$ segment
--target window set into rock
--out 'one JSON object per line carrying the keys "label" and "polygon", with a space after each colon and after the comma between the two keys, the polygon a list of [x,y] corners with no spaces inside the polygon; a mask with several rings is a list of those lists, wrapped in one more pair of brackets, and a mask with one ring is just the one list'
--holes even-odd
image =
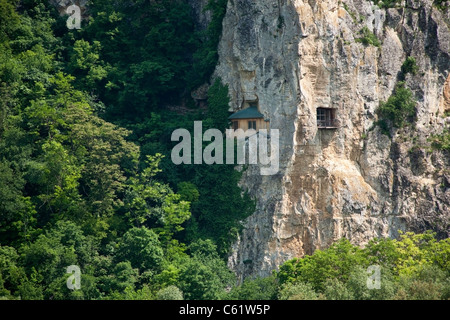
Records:
{"label": "window set into rock", "polygon": [[318,128],[327,129],[333,129],[338,127],[338,122],[336,118],[336,109],[330,108],[317,108],[317,126]]}

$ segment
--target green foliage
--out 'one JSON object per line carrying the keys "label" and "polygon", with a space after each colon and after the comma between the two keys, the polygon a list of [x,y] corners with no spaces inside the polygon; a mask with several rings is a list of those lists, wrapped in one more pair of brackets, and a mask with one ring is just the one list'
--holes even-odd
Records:
{"label": "green foliage", "polygon": [[301,259],[293,259],[288,261],[281,266],[278,274],[278,278],[281,284],[298,282],[298,281],[311,283],[314,290],[323,291],[327,279],[334,278],[345,282],[348,279],[350,271],[357,265],[368,265],[367,259],[363,253],[358,247],[354,246],[346,239],[341,239],[326,250],[316,250],[314,254],[310,256],[306,256]]}
{"label": "green foliage", "polygon": [[196,202],[198,199],[200,194],[199,193],[195,185],[189,182],[180,182],[177,186],[178,192],[176,192],[180,195],[181,199],[181,200],[191,202],[189,203]]}
{"label": "green foliage", "polygon": [[335,278],[330,278],[325,281],[324,295],[327,300],[354,300],[354,296],[351,290],[347,288],[346,283],[343,282]]}
{"label": "green foliage", "polygon": [[389,122],[384,119],[380,119],[373,124],[376,125],[380,127],[381,133],[386,135],[391,138]]}
{"label": "green foliage", "polygon": [[70,73],[74,75],[79,83],[79,88],[88,92],[92,92],[100,82],[102,80],[108,75],[107,70],[100,59],[101,45],[99,41],[94,41],[92,45],[87,41],[82,39],[80,40],[76,40],[73,46],[72,51],[70,54],[70,60],[67,67]]}
{"label": "green foliage", "polygon": [[129,186],[127,192],[126,201],[127,215],[132,225],[140,226],[146,223],[149,219],[153,221],[150,225],[158,223],[162,226],[161,233],[170,238],[174,233],[182,230],[181,224],[190,217],[189,206],[188,202],[180,200],[181,196],[173,193],[169,186],[159,182],[154,178],[161,170],[158,168],[162,155],[158,154],[155,157],[147,156],[147,168],[143,169],[138,178],[131,177],[129,180]]}
{"label": "green foliage", "polygon": [[[163,233],[170,237],[184,228],[181,224],[186,221],[185,241],[201,238],[211,238],[216,242],[221,253],[225,253],[241,228],[241,221],[250,214],[252,205],[248,196],[241,196],[241,191],[237,184],[240,176],[232,166],[176,166],[170,162],[170,152],[173,144],[170,140],[171,132],[177,128],[191,128],[194,120],[203,120],[206,129],[212,127],[224,130],[228,125],[228,89],[217,79],[208,92],[208,113],[183,115],[170,113],[163,106],[170,104],[177,104],[187,88],[190,90],[208,80],[217,62],[217,47],[222,28],[222,20],[226,10],[227,0],[210,0],[205,10],[212,12],[212,19],[206,31],[193,32],[190,7],[182,1],[172,1],[145,3],[136,0],[114,4],[108,1],[98,1],[91,6],[92,21],[83,33],[84,39],[75,42],[74,50],[69,50],[71,67],[68,71],[75,73],[82,79],[86,78],[91,67],[101,67],[109,74],[94,85],[98,88],[105,82],[105,90],[99,88],[98,95],[107,106],[106,112],[109,119],[125,118],[130,120],[117,120],[133,131],[133,139],[141,145],[141,159],[145,160],[146,156],[160,153],[167,157],[160,162],[161,173],[145,188],[142,178],[131,178],[125,193],[125,208],[127,220],[133,225],[157,226],[161,241],[165,243]],[[178,188],[179,183],[190,183],[192,193],[190,197],[192,217],[189,221],[186,198],[171,195],[165,184],[153,182],[160,178],[169,183],[171,189]],[[163,205],[153,200],[160,195],[167,194],[166,211],[173,211],[168,216],[180,221],[163,226]],[[139,8],[127,5],[136,2]],[[143,115],[147,118],[142,121],[139,117]]]}
{"label": "green foliage", "polygon": [[208,111],[207,116],[210,121],[210,126],[223,132],[229,127],[229,120],[228,122],[229,110],[228,112],[229,107],[228,86],[225,86],[222,84],[220,79],[216,79],[213,84],[208,91]]}
{"label": "green foliage", "polygon": [[431,146],[433,149],[440,150],[450,151],[450,127],[445,127],[444,130],[442,134],[434,135],[432,135],[429,139],[430,143],[431,141]]}
{"label": "green foliage", "polygon": [[278,282],[275,275],[271,275],[271,276],[263,278],[245,279],[243,283],[239,286],[233,287],[231,291],[225,296],[225,299],[238,300],[273,300],[277,299],[278,291]]}
{"label": "green foliage", "polygon": [[[184,100],[190,89],[208,79],[217,61],[217,46],[227,1],[211,1],[207,8],[214,16],[205,34],[195,31],[190,6],[184,1],[174,0],[155,2],[136,0],[116,2],[101,0],[90,4],[91,20],[78,32],[67,32],[64,19],[47,1],[20,1],[0,0],[0,226],[0,296],[9,299],[129,299],[179,298],[181,291],[172,286],[180,284],[190,298],[218,298],[234,279],[220,255],[232,240],[227,235],[236,233],[241,217],[249,214],[237,185],[238,177],[231,166],[220,169],[231,174],[229,178],[221,178],[231,191],[227,196],[218,188],[207,194],[208,184],[199,181],[217,181],[218,174],[206,167],[176,169],[162,156],[170,154],[172,129],[191,123],[195,116],[183,117],[167,112],[166,105]],[[228,89],[218,82],[211,87],[208,115],[196,114],[209,119],[205,123],[227,127]],[[227,221],[211,210],[203,212],[201,205],[212,196],[230,204],[231,214]],[[66,267],[73,264],[81,267],[82,290],[71,291],[66,286]],[[198,219],[199,233],[184,231],[191,216],[190,203],[196,204],[195,214]],[[208,223],[224,220],[215,230],[209,230]],[[200,238],[212,238],[221,245],[220,249],[210,240],[194,242]],[[185,241],[194,243],[186,253]],[[196,281],[189,280],[194,273]]]}
{"label": "green foliage", "polygon": [[224,261],[217,254],[216,246],[209,240],[198,240],[191,244],[189,248],[192,258],[182,265],[179,280],[179,287],[184,293],[185,300],[200,300],[217,299],[221,297],[225,288],[231,285],[234,279],[234,275],[228,269]]}
{"label": "green foliage", "polygon": [[13,298],[12,293],[16,292],[20,287],[26,278],[26,274],[24,270],[19,263],[19,255],[15,249],[11,247],[5,246],[0,246],[0,297]]}
{"label": "green foliage", "polygon": [[0,216],[0,243],[12,243],[12,242],[28,240],[31,236],[35,228],[36,222],[36,210],[29,197],[24,197],[22,192],[25,184],[25,182],[23,178],[14,173],[13,169],[11,169],[11,165],[6,162],[0,163],[0,212],[2,213]]}
{"label": "green foliage", "polygon": [[[82,48],[75,48],[74,55],[75,59],[89,60],[83,65],[84,71],[78,66],[76,70],[86,73],[95,81],[101,80],[105,82],[106,86],[98,92],[102,100],[109,106],[108,111],[110,115],[133,118],[137,115],[144,115],[150,110],[156,110],[168,102],[174,102],[178,101],[190,76],[192,56],[196,46],[194,25],[189,5],[184,1],[173,0],[167,1],[150,1],[133,0],[114,2],[104,0],[93,2],[90,6],[91,19],[88,26],[83,31],[84,36],[94,40],[89,42],[91,47],[85,41],[79,44],[83,46],[82,53],[76,51]],[[97,51],[102,61],[107,62],[103,64],[97,62]],[[101,44],[96,47],[96,40]]]}
{"label": "green foliage", "polygon": [[162,289],[157,292],[156,297],[157,300],[183,300],[183,294],[180,289],[179,289],[175,286],[172,285]]}
{"label": "green foliage", "polygon": [[282,286],[279,295],[279,300],[318,300],[319,297],[310,284],[302,282],[295,282],[293,283],[287,283]]}
{"label": "green foliage", "polygon": [[[197,239],[213,239],[222,255],[228,252],[230,245],[242,228],[242,221],[254,211],[254,205],[249,196],[238,187],[241,174],[235,170],[233,165],[184,165],[176,166],[170,160],[170,153],[175,143],[170,140],[171,133],[178,128],[185,128],[193,134],[193,121],[202,115],[204,130],[211,127],[225,129],[228,125],[228,89],[217,79],[210,89],[208,99],[209,103],[206,115],[192,114],[185,115],[161,114],[152,119],[148,119],[157,132],[161,132],[160,137],[156,137],[145,129],[138,128],[135,132],[143,142],[148,151],[165,154],[166,158],[161,158],[160,164],[161,172],[157,175],[176,188],[181,197],[181,201],[189,199],[191,203],[191,218],[186,221],[185,230],[182,234],[187,242]],[[165,124],[166,128],[160,125]]]}
{"label": "green foliage", "polygon": [[370,45],[372,45],[376,47],[380,47],[381,45],[380,41],[378,39],[375,34],[374,34],[369,30],[367,26],[365,26],[360,30],[360,34],[363,36],[360,38],[356,38],[355,40],[356,42],[360,42],[367,46]]}
{"label": "green foliage", "polygon": [[401,277],[400,282],[400,287],[393,299],[398,300],[448,300],[450,297],[450,279],[445,271],[435,266],[429,266],[422,269],[419,274],[412,277]]}
{"label": "green foliage", "polygon": [[402,73],[405,75],[410,72],[413,76],[414,75],[417,73],[418,69],[415,58],[410,56],[411,57],[407,57],[407,58],[402,65],[401,68]]}
{"label": "green foliage", "polygon": [[20,17],[16,11],[15,11],[18,1],[0,0],[0,42],[3,43],[15,36],[14,33],[19,27],[20,23]]}
{"label": "green foliage", "polygon": [[[277,275],[281,285],[280,298],[291,299],[298,293],[298,299],[307,299],[360,300],[425,299],[447,299],[450,291],[449,256],[450,252],[449,239],[437,241],[433,233],[414,234],[410,232],[401,235],[399,239],[374,239],[363,249],[352,245],[345,240],[340,241],[323,251],[316,251],[313,255],[287,261],[281,266]],[[367,284],[369,274],[367,268],[370,264],[380,267],[380,289],[370,289]]]}
{"label": "green foliage", "polygon": [[392,277],[388,269],[381,269],[380,272],[381,277],[380,280],[380,288],[371,288],[367,287],[368,275],[367,269],[360,266],[356,266],[351,272],[348,280],[346,284],[346,287],[351,296],[356,300],[391,300],[393,297],[396,289],[392,280]]}
{"label": "green foliage", "polygon": [[195,168],[196,173],[193,182],[197,187],[200,194],[199,200],[192,204],[192,213],[194,217],[198,233],[194,233],[196,229],[190,229],[188,235],[192,238],[210,238],[214,240],[218,246],[220,253],[225,254],[229,251],[229,247],[243,227],[242,221],[254,212],[254,204],[247,193],[243,194],[241,189],[237,186],[241,176],[231,165],[215,165],[211,166],[203,165],[196,165]]}
{"label": "green foliage", "polygon": [[107,291],[117,292],[122,293],[130,289],[135,289],[135,286],[138,279],[138,270],[132,268],[130,261],[126,260],[116,264],[112,269],[112,275],[106,279],[106,286],[102,288]]}
{"label": "green foliage", "polygon": [[406,87],[404,82],[399,82],[396,87],[393,94],[389,98],[386,102],[381,102],[378,111],[377,111],[381,121],[390,121],[394,127],[400,128],[404,126],[408,119],[414,117],[416,112],[415,108],[416,102],[413,95],[412,91]]}
{"label": "green foliage", "polygon": [[[40,235],[33,243],[26,245],[21,248],[21,255],[20,259],[25,271],[29,276],[28,280],[25,280],[18,292],[28,288],[34,288],[32,291],[39,295],[41,291],[45,299],[65,299],[82,298],[91,299],[99,297],[99,293],[95,286],[95,280],[92,276],[87,268],[97,254],[98,244],[90,237],[84,236],[80,227],[71,222],[58,221],[55,226],[45,234]],[[68,276],[65,272],[66,267],[72,265],[78,265],[83,272],[81,282],[84,283],[80,292],[74,295],[65,285]]]}
{"label": "green foliage", "polygon": [[142,289],[134,290],[130,287],[126,288],[123,293],[121,293],[116,291],[110,294],[106,299],[111,300],[154,300],[154,294],[151,289],[147,286],[144,286]]}
{"label": "green foliage", "polygon": [[133,268],[138,268],[142,270],[148,270],[159,271],[164,257],[162,248],[157,236],[153,230],[147,229],[145,226],[140,228],[132,228],[125,233],[120,242],[117,251],[117,258],[121,261],[129,261]]}
{"label": "green foliage", "polygon": [[443,11],[447,9],[448,9],[448,5],[446,0],[434,0],[433,4],[439,9]]}
{"label": "green foliage", "polygon": [[217,49],[222,31],[222,21],[226,12],[227,0],[209,0],[205,10],[211,11],[211,21],[206,30],[197,33],[197,42],[202,45],[198,45],[193,55],[193,74],[194,76],[189,79],[188,83],[191,83],[190,88],[194,88],[209,80],[209,78],[213,72],[218,60],[218,49]]}

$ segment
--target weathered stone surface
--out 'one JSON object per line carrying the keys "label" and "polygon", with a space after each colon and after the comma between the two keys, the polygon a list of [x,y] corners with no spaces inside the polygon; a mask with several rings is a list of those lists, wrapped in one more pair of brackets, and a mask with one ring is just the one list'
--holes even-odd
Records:
{"label": "weathered stone surface", "polygon": [[206,29],[211,20],[211,11],[207,10],[205,10],[206,5],[208,4],[208,0],[186,0],[193,9],[194,21],[195,19],[197,29],[202,30]]}
{"label": "weathered stone surface", "polygon": [[[396,237],[399,230],[435,230],[440,237],[449,237],[450,204],[449,155],[438,152],[426,153],[427,139],[431,134],[442,132],[445,122],[444,111],[449,110],[450,84],[449,76],[450,52],[449,10],[443,12],[432,6],[432,0],[409,0],[406,8],[380,9],[367,0],[276,0],[229,0],[219,49],[220,59],[215,74],[230,86],[231,108],[237,109],[244,99],[258,98],[261,111],[270,121],[270,126],[280,130],[280,172],[273,176],[261,176],[258,166],[251,166],[245,171],[241,184],[258,201],[255,213],[244,222],[246,227],[234,247],[228,263],[242,279],[247,276],[267,275],[287,259],[312,253],[316,249],[324,248],[340,237],[348,237],[354,244],[363,245],[375,237]],[[408,55],[415,57],[419,70],[416,75],[407,74],[405,80],[418,100],[416,126],[394,131],[392,139],[382,134],[374,124],[379,103],[388,99],[398,81],[402,64]],[[340,128],[333,130],[318,130],[315,120],[317,107],[336,107]],[[364,25],[376,34],[381,43],[380,47],[366,46],[355,41]]]}

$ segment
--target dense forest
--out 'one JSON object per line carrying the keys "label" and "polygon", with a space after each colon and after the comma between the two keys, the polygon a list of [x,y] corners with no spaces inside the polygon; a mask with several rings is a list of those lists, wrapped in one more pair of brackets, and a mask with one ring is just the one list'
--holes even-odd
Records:
{"label": "dense forest", "polygon": [[[230,247],[242,228],[242,221],[254,211],[254,202],[238,185],[241,175],[232,165],[175,165],[170,161],[171,133],[178,128],[192,129],[194,120],[203,120],[203,129],[228,127],[228,88],[218,79],[210,79],[217,62],[217,47],[227,0],[210,0],[207,8],[213,15],[207,30],[196,30],[191,6],[180,0],[145,1],[141,0],[94,0],[89,6],[89,19],[83,20],[81,29],[68,30],[65,18],[46,0],[0,0],[0,297],[6,299],[450,299],[450,239],[437,241],[433,234],[404,234],[399,240],[377,239],[362,249],[343,239],[328,249],[303,258],[287,261],[270,277],[245,280],[240,286],[226,263]],[[381,290],[370,290],[366,288],[367,268],[375,264],[381,267]],[[80,267],[82,284],[77,291],[66,286],[69,275],[65,268],[74,265]],[[209,81],[207,107],[195,104],[190,91]]]}

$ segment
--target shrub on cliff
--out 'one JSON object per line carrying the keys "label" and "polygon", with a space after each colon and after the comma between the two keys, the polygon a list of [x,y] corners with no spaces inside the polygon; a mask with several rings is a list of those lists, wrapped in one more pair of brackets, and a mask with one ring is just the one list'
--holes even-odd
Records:
{"label": "shrub on cliff", "polygon": [[378,114],[381,121],[390,121],[394,127],[400,128],[403,127],[408,119],[414,117],[416,112],[415,108],[416,102],[410,89],[406,87],[404,82],[399,82],[394,90],[394,94],[390,96],[386,102],[381,102],[378,110]]}

